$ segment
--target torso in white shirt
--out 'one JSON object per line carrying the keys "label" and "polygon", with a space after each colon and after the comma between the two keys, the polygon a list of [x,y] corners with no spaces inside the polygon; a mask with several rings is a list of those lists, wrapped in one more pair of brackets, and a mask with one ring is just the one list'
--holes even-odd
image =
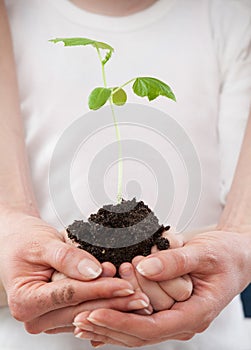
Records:
{"label": "torso in white shirt", "polygon": [[[114,47],[115,51],[107,66],[107,78],[109,86],[117,86],[135,76],[154,76],[168,83],[175,92],[177,99],[176,103],[162,97],[150,103],[129,93],[129,102],[140,104],[139,109],[149,105],[158,113],[172,119],[179,129],[184,131],[198,155],[201,173],[201,192],[196,213],[187,220],[187,228],[203,226],[216,223],[221,211],[221,198],[228,189],[236,160],[247,115],[248,95],[251,85],[239,83],[242,102],[237,99],[236,105],[224,92],[223,77],[234,61],[234,42],[238,42],[238,36],[243,36],[241,30],[233,31],[233,44],[229,43],[227,55],[222,53],[223,31],[221,32],[217,13],[223,13],[224,2],[215,1],[213,10],[209,1],[190,1],[160,0],[148,9],[130,16],[119,18],[101,16],[84,12],[65,0],[46,1],[26,0],[21,2],[6,1],[11,22],[18,73],[22,109],[26,130],[26,140],[33,182],[42,217],[60,230],[63,224],[70,223],[81,211],[85,217],[102,205],[94,188],[102,185],[107,198],[114,202],[116,198],[116,165],[111,163],[104,167],[107,173],[97,174],[90,182],[89,173],[96,158],[115,141],[115,133],[112,125],[96,130],[80,143],[72,159],[69,182],[65,182],[65,174],[62,164],[68,156],[66,143],[65,157],[56,169],[50,162],[56,146],[69,129],[79,121],[90,120],[91,116],[87,104],[88,94],[94,87],[102,85],[101,70],[95,51],[90,47],[79,47],[67,48],[49,43],[49,39],[57,37],[86,37],[106,42]],[[150,157],[141,159],[137,152],[128,153],[124,163],[124,194],[138,192],[153,210],[161,197],[160,209],[162,218],[167,207],[166,223],[177,226],[187,197],[190,180],[186,171],[190,159],[183,148],[181,155],[173,143],[161,134],[162,125],[156,125],[156,130],[152,129],[147,115],[144,125],[138,123],[139,118],[135,115],[136,125],[132,123],[133,117],[118,114],[121,134],[125,145],[133,141],[138,149],[145,143],[150,147],[148,153],[162,155],[164,159],[160,166],[169,168],[173,183],[167,182],[173,200],[161,196],[163,181],[157,181],[158,166]],[[242,323],[242,315],[237,299],[223,313],[206,332],[185,343],[156,344],[153,349],[187,349],[248,350]],[[4,339],[7,349],[26,349],[45,347],[56,350],[63,345],[69,349],[89,349],[88,345],[65,335],[52,337],[41,335],[41,343],[31,336],[23,334],[14,321],[3,315],[8,310],[2,310],[4,327],[0,332],[0,339]],[[222,152],[226,152],[227,137],[224,145],[225,130],[234,135],[231,160],[225,163],[221,161]],[[241,23],[245,32],[245,23],[244,9],[233,1],[232,10],[237,9],[236,29]],[[65,184],[70,184],[70,189],[79,211],[67,204]],[[10,327],[16,328],[17,339],[5,339]],[[51,197],[49,181],[52,177],[54,187],[53,191],[58,197]],[[241,112],[239,118],[233,117],[231,110],[238,108]],[[228,27],[231,17],[231,8],[227,13],[225,20]],[[80,135],[77,128],[72,135],[72,143]],[[18,336],[23,337],[25,346],[18,342]],[[222,64],[229,65],[222,73]],[[240,68],[239,76],[246,75]],[[238,80],[235,85],[238,91]]]}

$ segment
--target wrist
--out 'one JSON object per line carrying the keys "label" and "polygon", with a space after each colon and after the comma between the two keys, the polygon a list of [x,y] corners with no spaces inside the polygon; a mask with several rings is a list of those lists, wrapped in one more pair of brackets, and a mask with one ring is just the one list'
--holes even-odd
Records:
{"label": "wrist", "polygon": [[40,217],[39,212],[36,206],[33,205],[33,203],[14,203],[10,205],[7,203],[0,202],[0,218],[4,218],[13,217],[13,215],[18,216],[24,216]]}
{"label": "wrist", "polygon": [[218,223],[216,227],[217,230],[226,231],[238,232],[240,233],[251,232],[251,218],[246,213],[243,207],[243,203],[238,206],[231,202],[228,202],[225,207],[220,218]]}
{"label": "wrist", "polygon": [[229,195],[225,206],[217,225],[217,229],[227,231],[239,232],[242,233],[247,232],[251,232],[251,209],[250,200],[249,196],[244,195],[243,192],[231,191]]}
{"label": "wrist", "polygon": [[249,224],[242,223],[224,222],[219,222],[216,227],[216,230],[223,231],[227,231],[241,233],[250,233],[251,236],[251,225]]}

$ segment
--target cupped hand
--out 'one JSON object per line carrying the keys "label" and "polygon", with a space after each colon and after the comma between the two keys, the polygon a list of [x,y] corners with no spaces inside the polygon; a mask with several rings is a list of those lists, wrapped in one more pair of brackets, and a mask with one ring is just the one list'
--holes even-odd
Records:
{"label": "cupped hand", "polygon": [[[102,274],[102,266],[93,256],[84,251],[65,243],[63,235],[39,218],[18,212],[8,211],[0,214],[0,244],[1,248],[0,261],[0,276],[5,288],[11,313],[17,319],[24,322],[28,322],[50,312],[97,299],[103,300],[121,296],[128,296],[134,293],[133,288],[130,283],[117,278],[107,277],[96,278]],[[60,280],[50,281],[55,270],[60,272],[69,277]],[[112,274],[112,268],[106,267],[107,275]]]}
{"label": "cupped hand", "polygon": [[176,249],[158,252],[142,260],[137,266],[137,271],[148,280],[160,282],[175,278],[189,273],[193,282],[193,294],[189,299],[183,302],[177,302],[168,310],[158,312],[148,316],[144,316],[133,313],[125,313],[113,310],[102,309],[83,313],[75,318],[78,326],[74,333],[81,337],[89,339],[93,342],[116,344],[131,347],[147,345],[161,342],[169,339],[186,340],[192,338],[194,334],[204,331],[229,302],[244,289],[251,279],[251,232],[243,233],[220,231],[204,232],[187,242],[184,246]]}
{"label": "cupped hand", "polygon": [[[140,290],[135,290],[131,284],[129,284],[133,289],[125,289],[115,290],[115,292],[111,294],[109,298],[102,297],[102,291],[98,300],[98,294],[95,295],[95,291],[98,292],[99,290],[106,289],[110,284],[114,282],[113,278],[116,274],[116,270],[115,266],[108,262],[100,264],[102,265],[102,274],[97,280],[93,281],[82,282],[86,288],[86,292],[83,296],[84,300],[78,304],[57,309],[44,314],[25,323],[25,328],[29,333],[36,334],[43,332],[49,334],[53,334],[65,332],[69,332],[73,333],[74,329],[79,325],[74,324],[74,318],[83,311],[91,311],[102,308],[113,309],[123,311],[144,311],[145,309],[150,307],[150,303],[149,298]],[[63,279],[67,279],[71,282],[69,278],[62,273],[55,271],[52,276],[52,281],[58,281]],[[90,292],[92,293],[92,297],[90,297]],[[94,301],[90,299],[94,297]]]}

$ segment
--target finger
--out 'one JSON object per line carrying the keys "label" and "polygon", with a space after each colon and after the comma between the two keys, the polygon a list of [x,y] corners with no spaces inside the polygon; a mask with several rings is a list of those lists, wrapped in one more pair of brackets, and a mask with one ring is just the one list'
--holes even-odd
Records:
{"label": "finger", "polygon": [[54,271],[54,272],[51,277],[51,281],[54,282],[67,278],[67,276],[62,273],[58,272],[59,271]]}
{"label": "finger", "polygon": [[67,326],[69,327],[65,326],[67,327],[60,327],[53,329],[45,330],[44,333],[48,334],[52,334],[67,333],[73,333],[75,329],[75,327],[73,326]]}
{"label": "finger", "polygon": [[92,344],[93,343],[104,344],[116,345],[125,347],[126,346],[131,346],[126,344],[126,343],[121,342],[119,339],[116,339],[116,340],[107,336],[102,335],[83,330],[80,330],[75,336],[76,338],[81,339],[90,340]]}
{"label": "finger", "polygon": [[101,342],[107,344],[114,344],[122,346],[127,346],[131,347],[143,345],[144,341],[128,334],[122,333],[97,325],[92,324],[88,320],[88,313],[84,313],[77,316],[79,317],[81,316],[83,321],[79,325],[75,330],[74,333],[77,338],[91,340],[97,342]]}
{"label": "finger", "polygon": [[15,294],[16,306],[16,313],[12,316],[21,321],[28,321],[48,312],[54,310],[62,308],[67,306],[76,305],[85,301],[99,299],[104,299],[121,296],[126,296],[134,294],[133,287],[127,281],[117,278],[102,277],[96,280],[87,282],[79,281],[67,278],[54,282],[46,283],[43,282],[34,284],[33,282],[24,286],[20,286],[20,288],[16,288]]}
{"label": "finger", "polygon": [[193,284],[191,279],[189,275],[185,275],[185,276],[175,278],[175,279],[159,282],[159,284],[162,289],[167,294],[176,301],[184,301],[188,299],[191,296],[193,288]]}
{"label": "finger", "polygon": [[87,311],[92,311],[96,309],[104,308],[111,309],[115,309],[126,312],[131,311],[138,310],[146,307],[149,303],[149,299],[140,291],[136,291],[135,294],[127,297],[117,297],[109,299],[104,299],[88,301],[85,302],[76,306],[67,307],[49,312],[37,318],[31,320],[25,323],[25,327],[28,332],[33,334],[37,334],[48,330],[72,326],[73,321],[76,316],[81,313]]}
{"label": "finger", "polygon": [[140,290],[140,286],[137,280],[136,276],[134,272],[134,269],[131,263],[126,263],[128,262],[121,264],[119,269],[119,273],[121,278],[127,281],[133,286],[134,290]]}
{"label": "finger", "polygon": [[167,337],[161,338],[155,338],[151,339],[143,340],[137,337],[130,336],[116,332],[111,331],[107,333],[105,329],[100,327],[94,327],[94,331],[90,331],[84,330],[79,329],[75,336],[80,339],[85,339],[89,340],[94,347],[98,347],[107,344],[109,344],[132,348],[139,347],[146,345],[151,345],[162,342],[170,340],[177,340],[186,341],[191,339],[195,334],[193,333],[186,333],[171,335]]}
{"label": "finger", "polygon": [[[167,332],[167,330],[161,334],[155,332],[151,334],[146,332],[142,335],[132,335],[125,332],[118,331],[110,328],[95,324],[92,321],[91,314],[83,313],[82,318],[82,322],[80,326],[76,328],[74,333],[76,337],[84,339],[88,339],[96,342],[100,342],[108,344],[113,344],[125,346],[130,347],[136,347],[158,343],[167,340],[173,339],[182,340],[186,340],[190,339],[195,334],[192,332],[184,332],[172,334]],[[154,326],[152,323],[152,327]],[[149,317],[146,318],[149,319]]]}
{"label": "finger", "polygon": [[[123,313],[118,311],[105,309],[100,309],[93,312],[85,312],[78,314],[74,320],[74,323],[78,325],[81,330],[86,329],[90,327],[95,327],[97,333],[97,327],[105,328],[108,332],[113,331],[130,336],[134,336],[139,337],[143,339],[145,335],[144,331],[138,328],[143,325],[144,329],[148,327],[147,331],[151,332],[154,325],[153,320],[153,316],[143,316],[131,313]],[[90,328],[88,329],[93,331],[95,328]],[[76,333],[78,333],[79,329],[76,329]],[[136,329],[133,328],[136,327]]]}
{"label": "finger", "polygon": [[[152,281],[146,278],[141,275],[136,271],[135,270],[137,280],[140,286],[142,291],[149,297],[151,305],[155,311],[158,311],[170,309],[173,304],[174,304],[175,300],[166,293],[157,282]],[[133,265],[136,265],[144,258],[139,256],[135,258],[133,260]]]}
{"label": "finger", "polygon": [[148,297],[152,306],[154,311],[158,311],[170,309],[174,303],[175,301],[174,299],[167,294],[166,293],[159,285],[159,284],[153,281],[151,281],[145,278],[139,274],[137,274],[137,277],[143,291]]}
{"label": "finger", "polygon": [[54,239],[49,241],[45,246],[44,244],[42,257],[45,264],[50,266],[69,277],[76,279],[85,281],[94,279],[98,277],[102,272],[102,268],[100,263],[90,254],[81,249],[65,243],[59,240]]}
{"label": "finger", "polygon": [[[143,316],[130,313],[122,313],[118,311],[101,309],[93,311],[88,315],[87,320],[94,325],[142,339],[151,339],[163,337],[173,337],[176,335],[187,333],[196,333],[204,331],[209,325],[215,316],[214,310],[211,312],[208,304],[209,300],[206,298],[203,299],[197,295],[193,295],[188,301],[174,304],[171,310],[162,311],[149,316]],[[85,322],[83,316],[79,315],[74,319],[78,322]]]}
{"label": "finger", "polygon": [[116,273],[116,268],[112,263],[108,262],[105,262],[101,264],[102,268],[102,272],[101,276],[104,277],[114,277]]}
{"label": "finger", "polygon": [[[93,342],[93,341],[97,343],[116,345],[124,347],[133,347],[138,346],[136,347],[143,345],[143,342],[138,340],[137,338],[118,334],[117,332],[109,332],[109,336],[104,334],[95,333],[90,331],[84,330],[80,330],[75,336],[76,338],[89,340]],[[97,330],[97,332],[99,331],[101,330]]]}
{"label": "finger", "polygon": [[[141,291],[142,289],[138,282],[133,265],[130,263],[124,263],[120,265],[119,272],[121,278],[129,282],[133,287],[135,291]],[[153,312],[153,308],[151,304],[149,302],[149,298],[147,298],[148,302],[148,304],[144,309],[137,311],[136,312],[140,314],[147,315],[151,314]],[[147,294],[148,293],[144,294],[147,295]]]}
{"label": "finger", "polygon": [[[109,262],[105,262],[101,264],[102,268],[102,274],[99,276],[106,277],[114,277],[116,273],[116,267],[111,263]],[[57,232],[60,239],[64,242],[75,247],[79,247],[78,243],[75,242],[70,239],[66,230],[58,232]],[[57,280],[62,278],[64,277],[63,273],[62,276],[58,276],[54,277],[54,275],[51,279],[53,280],[55,277]],[[58,271],[55,271],[56,274],[60,274]]]}
{"label": "finger", "polygon": [[[108,262],[105,262],[101,264],[102,268],[102,272],[101,277],[114,277],[116,273],[116,269],[115,267],[112,263]],[[57,271],[56,271],[52,274],[51,279],[51,281],[55,282],[56,281],[66,278],[68,277],[64,274]]]}
{"label": "finger", "polygon": [[204,251],[199,246],[191,244],[180,248],[165,251],[161,251],[144,258],[136,267],[137,271],[142,275],[150,279],[158,282],[167,280],[182,276],[193,272],[197,267],[197,271],[204,266],[205,266],[206,258],[209,262],[210,257],[209,252]]}

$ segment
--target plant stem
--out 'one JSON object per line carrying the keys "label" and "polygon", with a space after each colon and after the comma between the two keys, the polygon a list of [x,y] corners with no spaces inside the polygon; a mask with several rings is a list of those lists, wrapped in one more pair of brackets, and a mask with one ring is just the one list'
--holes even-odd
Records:
{"label": "plant stem", "polygon": [[97,51],[99,59],[101,64],[102,70],[102,76],[105,89],[107,86],[106,76],[105,71],[105,67],[104,67],[105,65],[102,60],[102,58],[99,48],[97,48]]}
{"label": "plant stem", "polygon": [[117,119],[115,113],[113,104],[110,97],[110,99],[109,100],[113,118],[114,128],[115,126],[116,135],[118,146],[118,176],[117,195],[117,202],[120,203],[121,203],[122,199],[122,190],[123,174],[123,170],[122,151],[122,147],[121,142],[120,131],[118,125]]}
{"label": "plant stem", "polygon": [[[111,110],[115,129],[118,146],[118,174],[117,195],[117,202],[121,204],[122,198],[122,193],[123,173],[122,150],[121,139],[120,132],[117,120],[112,101],[112,99],[110,96],[109,101]],[[102,57],[100,53],[100,51],[97,47],[97,51],[99,59],[101,64],[102,70],[102,76],[105,89],[107,87],[107,83],[105,71],[105,64],[102,60]],[[128,82],[127,83],[123,85],[123,86],[127,84]]]}

